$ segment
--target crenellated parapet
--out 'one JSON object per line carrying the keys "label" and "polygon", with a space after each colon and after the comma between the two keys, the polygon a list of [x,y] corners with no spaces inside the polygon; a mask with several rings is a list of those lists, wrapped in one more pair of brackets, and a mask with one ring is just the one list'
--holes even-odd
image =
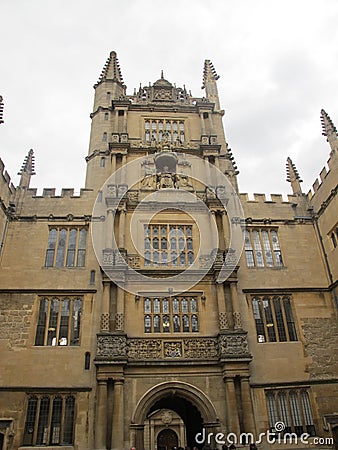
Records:
{"label": "crenellated parapet", "polygon": [[6,200],[7,198],[8,202],[11,196],[15,194],[16,190],[16,189],[11,181],[11,178],[7,171],[6,169],[5,171],[5,166],[2,160],[0,158],[0,195],[1,199]]}

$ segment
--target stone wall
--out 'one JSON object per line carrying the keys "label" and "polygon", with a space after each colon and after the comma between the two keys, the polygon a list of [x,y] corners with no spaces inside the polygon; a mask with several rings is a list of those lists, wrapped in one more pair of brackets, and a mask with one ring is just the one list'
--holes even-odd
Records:
{"label": "stone wall", "polygon": [[305,346],[305,355],[311,357],[311,361],[308,368],[311,379],[328,379],[337,377],[338,357],[338,353],[336,348],[338,336],[338,325],[336,316],[333,316],[329,318],[304,318],[302,326],[304,335],[306,341]]}
{"label": "stone wall", "polygon": [[29,330],[31,322],[33,301],[33,295],[21,294],[0,294],[0,342],[6,342],[8,349],[21,348],[26,347],[29,334]]}

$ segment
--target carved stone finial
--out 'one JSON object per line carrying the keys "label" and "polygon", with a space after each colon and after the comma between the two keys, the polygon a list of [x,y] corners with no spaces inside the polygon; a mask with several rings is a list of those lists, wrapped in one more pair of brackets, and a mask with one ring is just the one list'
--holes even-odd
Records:
{"label": "carved stone finial", "polygon": [[330,137],[331,138],[337,139],[337,130],[329,115],[328,115],[324,109],[322,109],[321,112],[322,133],[325,137],[326,136],[328,141],[330,141]]}
{"label": "carved stone finial", "polygon": [[300,184],[302,181],[300,177],[297,169],[295,165],[292,161],[290,157],[289,158],[288,156],[286,165],[287,179],[286,181],[291,183],[291,186],[294,194],[298,194],[303,192],[302,191]]}
{"label": "carved stone finial", "polygon": [[95,87],[102,81],[107,80],[111,80],[119,83],[124,86],[123,78],[116,52],[112,51],[109,56],[104,66],[97,83],[93,86]]}
{"label": "carved stone finial", "polygon": [[206,86],[206,83],[209,81],[216,81],[220,78],[219,75],[217,75],[216,71],[211,61],[209,60],[205,60],[203,74],[203,81],[202,88],[203,90]]}
{"label": "carved stone finial", "polygon": [[3,116],[4,106],[3,99],[3,98],[0,94],[0,124],[3,123],[4,123]]}
{"label": "carved stone finial", "polygon": [[35,173],[35,160],[34,153],[33,149],[30,149],[27,156],[25,158],[22,166],[20,171],[18,173],[21,177],[19,186],[22,187],[28,188],[30,183],[31,176],[36,174]]}

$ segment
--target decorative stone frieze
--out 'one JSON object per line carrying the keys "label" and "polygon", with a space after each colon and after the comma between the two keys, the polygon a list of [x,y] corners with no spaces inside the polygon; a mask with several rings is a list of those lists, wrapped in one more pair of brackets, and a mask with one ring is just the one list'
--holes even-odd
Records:
{"label": "decorative stone frieze", "polygon": [[127,340],[126,336],[122,335],[97,335],[97,350],[96,359],[101,360],[110,360],[116,358],[127,358]]}
{"label": "decorative stone frieze", "polygon": [[227,357],[246,357],[250,356],[249,351],[247,337],[247,333],[245,332],[240,333],[234,332],[224,333],[220,334],[218,339],[219,341],[219,350],[222,358]]}

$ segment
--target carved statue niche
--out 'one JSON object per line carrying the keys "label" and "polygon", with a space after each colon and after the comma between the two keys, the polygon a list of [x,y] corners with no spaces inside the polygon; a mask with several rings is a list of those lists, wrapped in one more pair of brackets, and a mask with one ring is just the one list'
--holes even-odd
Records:
{"label": "carved statue niche", "polygon": [[168,150],[159,152],[155,156],[155,162],[157,178],[157,189],[173,188],[177,188],[177,180],[176,169],[178,160],[177,155],[173,152]]}

